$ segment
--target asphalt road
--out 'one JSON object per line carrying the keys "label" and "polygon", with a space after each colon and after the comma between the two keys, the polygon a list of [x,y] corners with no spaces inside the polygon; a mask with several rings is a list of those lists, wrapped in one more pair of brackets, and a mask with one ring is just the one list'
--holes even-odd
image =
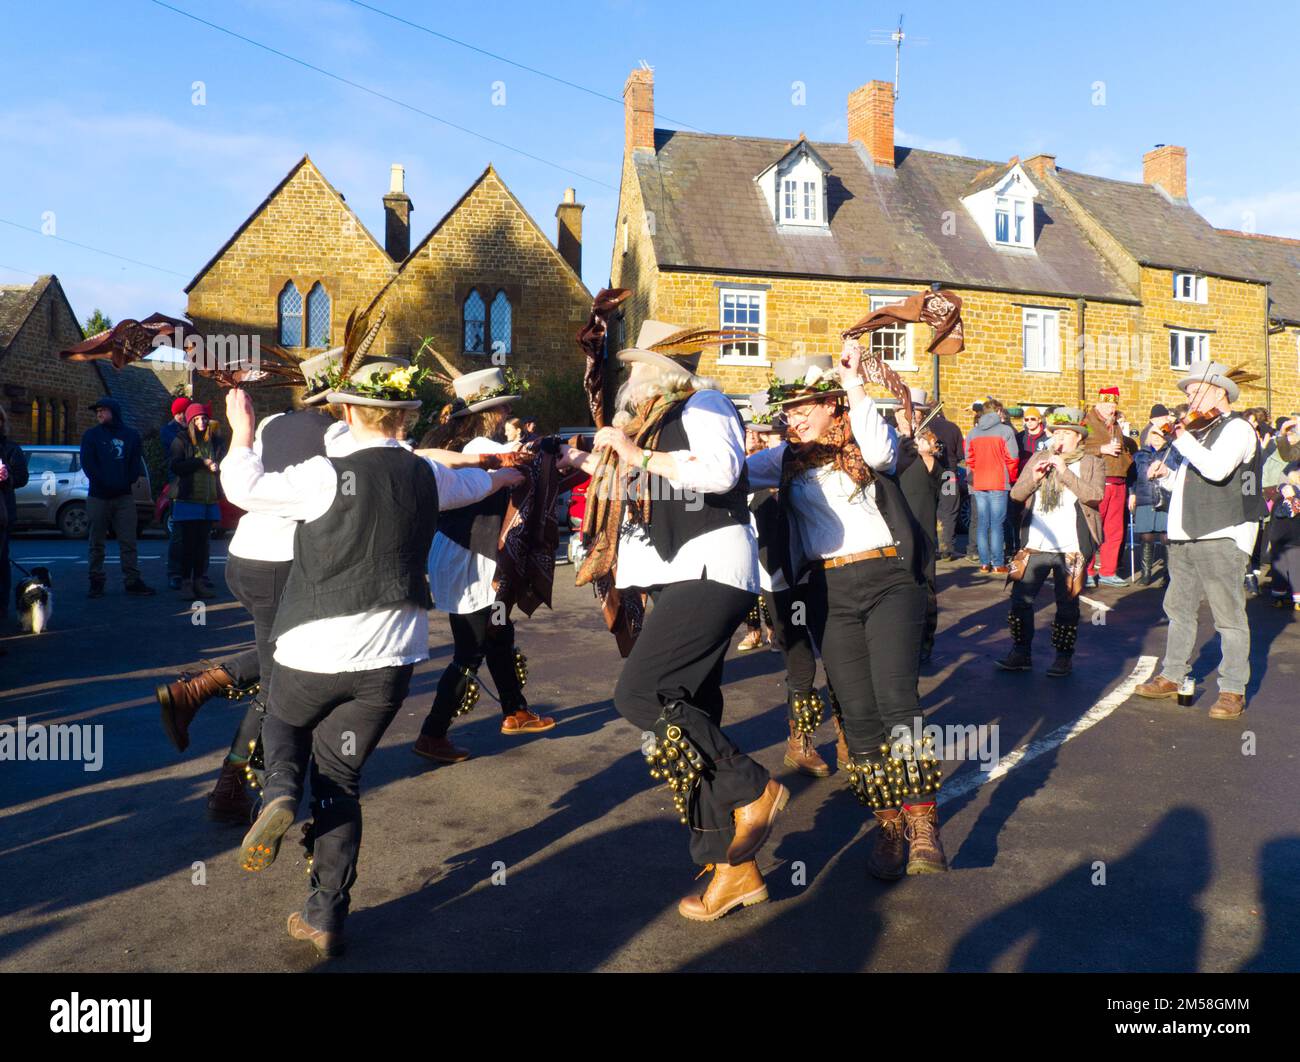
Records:
{"label": "asphalt road", "polygon": [[[1213,681],[1194,708],[1119,698],[1163,652],[1164,626],[1158,590],[1089,591],[1112,611],[1081,628],[1075,675],[1066,680],[1046,679],[1047,589],[1040,600],[1037,674],[1003,675],[991,664],[1006,648],[1006,592],[966,564],[941,569],[941,628],[934,661],[921,680],[927,724],[995,727],[1001,763],[991,779],[974,760],[950,763],[941,812],[952,873],[883,884],[866,877],[866,818],[841,779],[809,780],[783,769],[784,710],[779,655],[763,651],[732,657],[726,674],[727,725],[734,738],[792,788],[793,798],[760,858],[772,901],[705,926],[683,921],[674,908],[695,874],[665,791],[651,789],[634,728],[616,716],[609,699],[620,660],[589,595],[559,568],[555,610],[518,623],[534,707],[557,716],[559,727],[534,739],[503,738],[489,697],[452,732],[475,756],[459,766],[432,767],[409,751],[451,648],[445,616],[434,614],[429,661],[418,668],[410,698],[367,767],[364,843],[346,957],[326,963],[284,934],[284,919],[305,897],[305,872],[294,845],[262,875],[242,873],[234,860],[241,829],[207,822],[203,807],[241,706],[211,701],[194,724],[190,751],[178,756],[162,734],[152,687],[200,658],[217,658],[251,639],[250,620],[225,592],[198,625],[186,602],[164,588],[161,539],[142,543],[146,579],[163,589],[155,599],[126,598],[111,564],[108,597],[86,600],[84,544],[26,535],[13,544],[14,559],[51,567],[57,598],[53,629],[42,635],[0,637],[0,723],[103,725],[102,769],[75,762],[0,762],[0,970],[915,970],[1300,970],[1300,822],[1296,781],[1298,617],[1252,603],[1253,671],[1249,712],[1238,722],[1209,721]],[[1206,676],[1218,658],[1214,644],[1201,649],[1195,673]],[[221,586],[222,548],[215,548],[213,574]],[[834,756],[829,722],[819,745]]]}

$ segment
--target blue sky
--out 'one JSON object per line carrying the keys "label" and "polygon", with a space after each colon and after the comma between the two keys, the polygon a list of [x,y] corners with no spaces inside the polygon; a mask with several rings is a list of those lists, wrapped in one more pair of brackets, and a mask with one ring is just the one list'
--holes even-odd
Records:
{"label": "blue sky", "polygon": [[[347,0],[166,0],[186,11],[554,164],[548,165],[377,98],[182,17],[148,0],[0,0],[0,283],[23,283],[50,271],[60,277],[81,319],[97,306],[114,318],[184,310],[183,286],[303,153],[308,153],[382,241],[382,197],[393,161],[405,164],[415,240],[423,236],[490,161],[552,238],[555,205],[570,184],[585,204],[584,279],[593,292],[607,280],[622,150],[622,107],[386,19]],[[1142,153],[1159,141],[1188,147],[1190,199],[1216,225],[1300,237],[1300,149],[1293,129],[1298,92],[1288,51],[1300,33],[1300,4],[1181,2],[996,5],[961,3],[716,3],[634,0],[460,3],[365,0],[371,5],[618,99],[630,68],[643,59],[655,68],[657,125],[741,134],[843,140],[846,94],[866,80],[893,78],[893,47],[868,43],[874,31],[892,29],[901,10],[915,43],[905,46],[896,122],[898,143],[999,160],[1047,151],[1064,167],[1132,181],[1140,178]],[[135,260],[125,262],[32,232],[53,224],[56,236]],[[204,83],[205,105],[193,104],[195,81]],[[492,102],[496,82],[504,84],[504,106]],[[804,104],[795,105],[794,82],[804,83]]]}

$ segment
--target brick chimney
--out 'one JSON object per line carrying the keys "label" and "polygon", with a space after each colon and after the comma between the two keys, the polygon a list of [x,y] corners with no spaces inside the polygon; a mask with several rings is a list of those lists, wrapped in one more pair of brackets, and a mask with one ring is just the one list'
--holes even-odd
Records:
{"label": "brick chimney", "polygon": [[577,274],[581,276],[582,240],[582,218],[585,205],[576,202],[575,188],[566,188],[563,200],[556,208],[556,216],[558,220],[556,246],[562,256],[572,267]]}
{"label": "brick chimney", "polygon": [[394,163],[391,168],[389,192],[383,197],[385,216],[385,251],[392,260],[399,262],[408,257],[410,250],[410,215],[413,210],[412,201],[404,190],[404,166]]}
{"label": "brick chimney", "polygon": [[640,67],[630,73],[625,84],[623,97],[625,110],[625,156],[639,148],[654,150],[654,79],[653,70]]}
{"label": "brick chimney", "polygon": [[878,80],[869,82],[849,94],[848,101],[848,137],[850,142],[859,142],[865,148],[875,165],[894,168],[894,99],[892,83]]}
{"label": "brick chimney", "polygon": [[1187,152],[1185,147],[1161,144],[1143,155],[1143,182],[1160,187],[1175,199],[1185,200],[1187,196]]}
{"label": "brick chimney", "polygon": [[1024,161],[1023,165],[1032,175],[1042,177],[1045,173],[1053,173],[1057,170],[1056,156],[1042,153],[1033,156]]}

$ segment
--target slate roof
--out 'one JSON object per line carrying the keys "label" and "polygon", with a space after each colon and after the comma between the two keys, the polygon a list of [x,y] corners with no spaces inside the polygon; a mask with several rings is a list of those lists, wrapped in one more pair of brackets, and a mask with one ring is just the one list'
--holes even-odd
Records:
{"label": "slate roof", "polygon": [[100,360],[92,363],[99,374],[107,392],[119,402],[125,423],[144,436],[156,430],[170,417],[170,404],[173,397],[165,384],[147,365],[132,362],[119,371],[106,361]]}
{"label": "slate roof", "polygon": [[0,351],[9,346],[23,326],[53,278],[51,275],[43,275],[31,285],[0,285]]}
{"label": "slate roof", "polygon": [[1233,240],[1227,238],[1184,201],[1173,200],[1152,185],[1120,181],[1059,169],[1054,174],[1067,191],[1142,265],[1211,274],[1227,278],[1259,281],[1267,278]]}
{"label": "slate roof", "polygon": [[[789,140],[711,135],[655,130],[656,152],[638,151],[633,156],[646,209],[655,215],[653,243],[659,267],[764,275],[791,275],[856,280],[916,282],[1135,303],[1137,298],[1086,237],[1066,207],[1041,185],[1035,212],[1037,254],[994,248],[987,242],[960,200],[989,166],[1004,170],[1009,164],[897,147],[895,171],[876,170],[853,144],[815,142],[813,146],[832,168],[827,180],[829,230],[779,231],[753,178],[790,149]],[[949,220],[956,226],[951,235],[942,231]]]}
{"label": "slate roof", "polygon": [[1300,325],[1300,240],[1282,237],[1245,233],[1232,230],[1218,230],[1220,234],[1234,244],[1240,252],[1249,259],[1253,268],[1264,274],[1270,280],[1270,317],[1274,320]]}

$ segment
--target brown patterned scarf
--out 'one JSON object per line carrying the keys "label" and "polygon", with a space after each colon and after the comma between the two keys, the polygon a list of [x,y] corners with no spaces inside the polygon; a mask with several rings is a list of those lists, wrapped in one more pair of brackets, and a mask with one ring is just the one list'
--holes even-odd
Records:
{"label": "brown patterned scarf", "polygon": [[800,473],[829,466],[849,477],[860,491],[874,480],[873,472],[866,464],[858,445],[853,439],[847,411],[842,411],[837,414],[825,433],[819,439],[805,443],[790,444],[791,456],[785,463],[781,484],[784,488]]}
{"label": "brown patterned scarf", "polygon": [[[647,524],[651,517],[650,491],[635,489],[631,484],[631,469],[621,463],[612,449],[602,454],[587,491],[582,537],[589,551],[576,577],[576,585],[581,586],[611,574],[616,564],[618,537],[624,514],[623,501],[636,495],[636,511],[631,516],[636,523]],[[655,449],[666,415],[694,394],[694,388],[653,397],[645,402],[622,430],[643,449]]]}

